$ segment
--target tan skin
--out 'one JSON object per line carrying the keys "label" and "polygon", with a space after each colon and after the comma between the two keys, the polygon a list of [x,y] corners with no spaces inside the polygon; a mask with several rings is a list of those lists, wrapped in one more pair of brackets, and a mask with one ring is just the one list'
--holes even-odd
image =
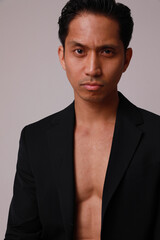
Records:
{"label": "tan skin", "polygon": [[69,31],[65,43],[65,51],[61,45],[58,50],[58,52],[61,64],[65,71],[74,91],[76,121],[74,137],[75,142],[74,147],[75,181],[76,179],[76,214],[74,236],[76,240],[84,239],[96,240],[100,240],[101,224],[101,214],[103,187],[110,154],[115,124],[118,101],[117,85],[121,77],[122,73],[126,71],[132,56],[132,50],[130,47],[125,51],[119,36],[119,27],[116,21],[105,16],[91,13],[82,13],[72,20],[69,26]]}

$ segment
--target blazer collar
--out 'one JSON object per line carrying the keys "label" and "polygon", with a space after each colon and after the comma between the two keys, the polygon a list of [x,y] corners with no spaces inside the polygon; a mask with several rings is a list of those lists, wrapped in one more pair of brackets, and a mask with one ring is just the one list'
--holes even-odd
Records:
{"label": "blazer collar", "polygon": [[[74,101],[70,106],[56,114],[53,121],[53,125],[49,132],[49,141],[50,155],[52,163],[54,176],[54,180],[57,186],[57,190],[59,194],[59,198],[64,224],[68,238],[68,240],[72,238],[74,222],[75,212],[75,190],[74,167],[74,134],[75,118]],[[104,217],[106,212],[113,195],[118,187],[129,165],[132,160],[133,155],[141,139],[142,133],[138,126],[143,123],[143,119],[139,110],[131,103],[119,92],[119,100],[120,98],[117,114],[115,127],[114,134],[110,156],[107,170],[105,178],[103,190],[102,205],[102,228]]]}

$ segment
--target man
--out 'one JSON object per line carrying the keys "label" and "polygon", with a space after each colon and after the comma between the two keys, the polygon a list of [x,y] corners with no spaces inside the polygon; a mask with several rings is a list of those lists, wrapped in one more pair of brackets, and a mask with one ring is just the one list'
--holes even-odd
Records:
{"label": "man", "polygon": [[74,90],[74,102],[65,109],[46,118],[24,128],[21,135],[14,189],[14,193],[10,208],[7,230],[5,240],[22,240],[48,239],[63,240],[68,239],[83,240],[87,239],[94,240],[160,240],[160,234],[160,129],[160,117],[138,108],[128,101],[122,94],[117,92],[117,85],[121,77],[122,73],[126,71],[132,56],[132,49],[128,47],[132,35],[133,23],[129,8],[112,0],[70,0],[63,9],[59,22],[59,36],[62,44],[58,50],[60,61]]}

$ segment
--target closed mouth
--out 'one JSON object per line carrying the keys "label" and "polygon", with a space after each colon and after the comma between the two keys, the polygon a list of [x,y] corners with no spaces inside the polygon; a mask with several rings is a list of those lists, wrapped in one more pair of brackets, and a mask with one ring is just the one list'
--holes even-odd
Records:
{"label": "closed mouth", "polygon": [[87,82],[80,85],[84,85],[95,86],[102,86],[104,85],[96,82]]}

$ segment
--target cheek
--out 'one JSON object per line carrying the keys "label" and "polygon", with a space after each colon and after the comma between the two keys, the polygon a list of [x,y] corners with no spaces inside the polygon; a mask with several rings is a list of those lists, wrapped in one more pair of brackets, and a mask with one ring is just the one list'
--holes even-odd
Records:
{"label": "cheek", "polygon": [[116,81],[118,77],[119,79],[122,74],[124,65],[124,64],[123,60],[114,60],[109,62],[108,62],[104,68],[104,73],[106,76],[107,77],[108,75],[108,78],[114,78]]}
{"label": "cheek", "polygon": [[68,62],[67,60],[65,64],[66,68],[66,74],[70,82],[73,82],[81,78],[82,72],[81,65],[77,63],[76,64],[74,60],[73,62],[71,58]]}
{"label": "cheek", "polygon": [[67,64],[66,65],[66,74],[69,81],[72,86],[72,87],[76,86],[77,80],[78,82],[77,76],[79,76],[78,72],[77,74],[77,69],[73,66],[75,66],[75,64],[69,63]]}

